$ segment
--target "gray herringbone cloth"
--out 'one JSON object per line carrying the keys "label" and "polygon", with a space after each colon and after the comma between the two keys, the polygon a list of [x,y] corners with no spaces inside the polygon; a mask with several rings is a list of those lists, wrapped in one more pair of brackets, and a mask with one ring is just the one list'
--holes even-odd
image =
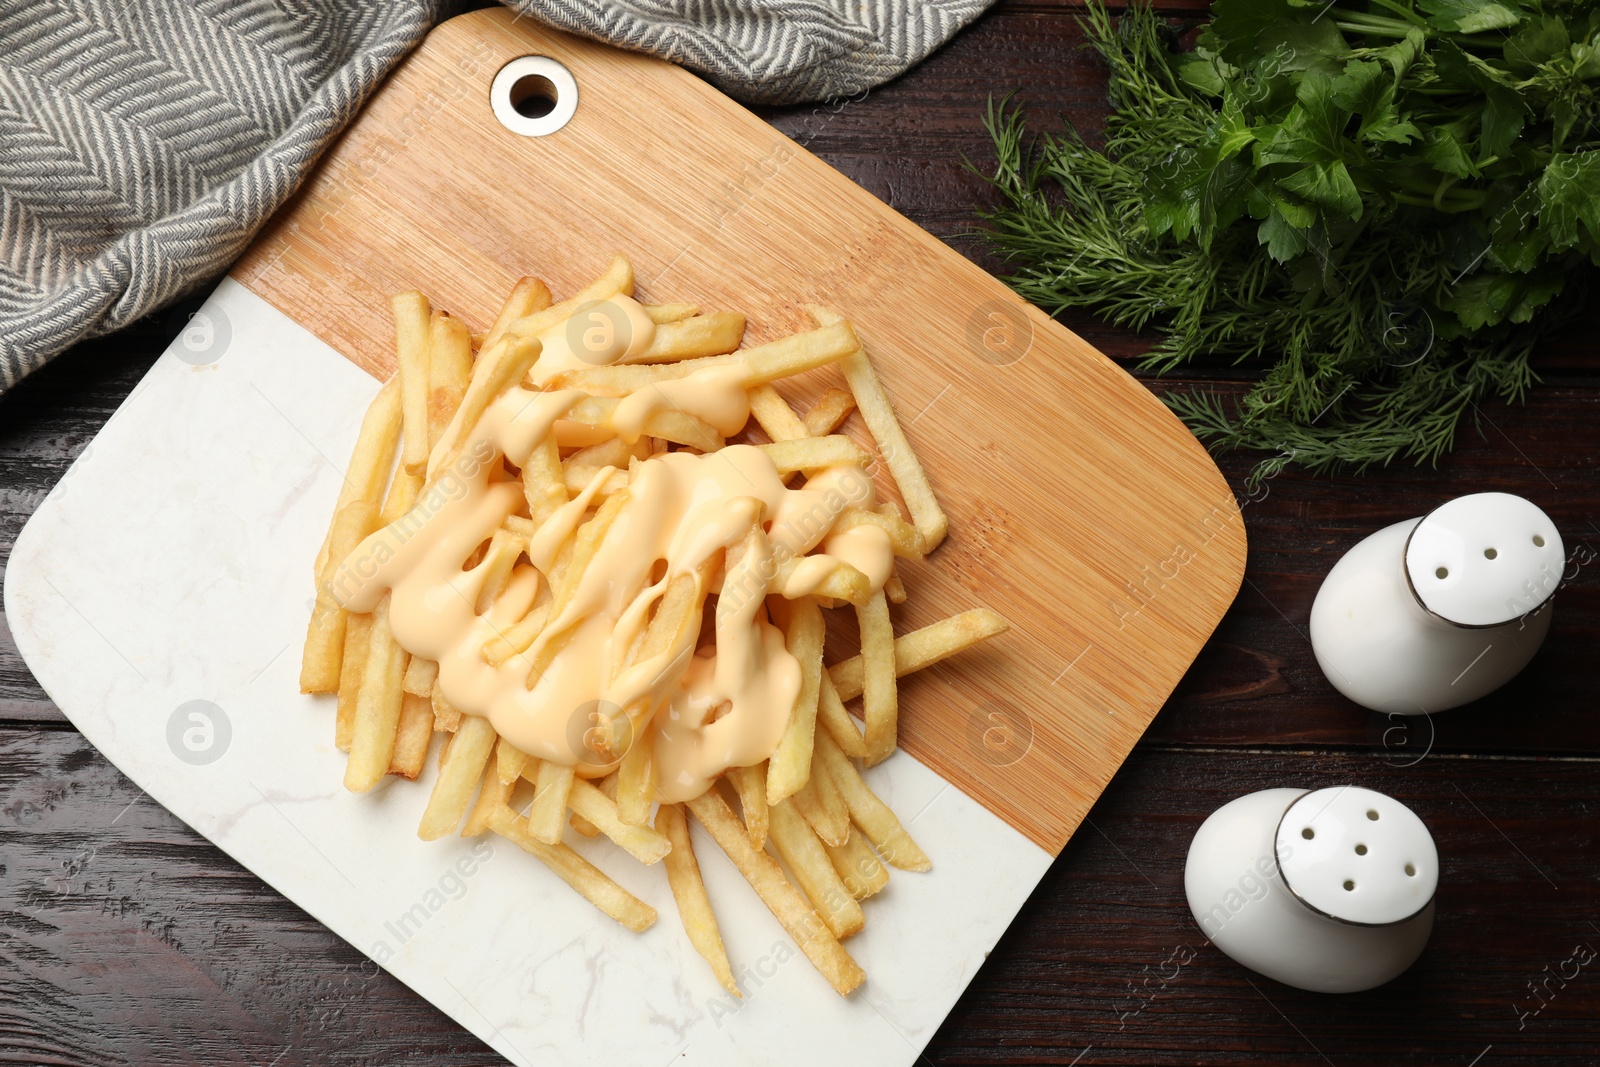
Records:
{"label": "gray herringbone cloth", "polygon": [[[461,4],[444,0],[0,0],[0,393],[80,339],[114,330],[171,302],[223,270],[292,191],[390,68],[419,42],[433,22]],[[773,103],[836,98],[862,91],[904,71],[973,19],[993,0],[516,0],[514,7],[560,28],[683,63],[745,101]]]}

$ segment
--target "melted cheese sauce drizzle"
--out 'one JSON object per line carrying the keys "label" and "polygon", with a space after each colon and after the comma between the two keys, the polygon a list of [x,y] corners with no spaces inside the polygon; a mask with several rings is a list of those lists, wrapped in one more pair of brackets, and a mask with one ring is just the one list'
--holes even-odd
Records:
{"label": "melted cheese sauce drizzle", "polygon": [[[341,602],[352,611],[372,611],[387,593],[389,622],[396,639],[409,653],[438,661],[441,692],[460,711],[487,717],[501,736],[532,756],[572,766],[591,778],[611,770],[585,743],[587,730],[631,707],[649,708],[636,725],[638,742],[652,744],[659,796],[668,803],[696,797],[729,767],[757,764],[775,750],[800,687],[800,668],[763,609],[768,591],[792,598],[814,592],[841,561],[857,568],[879,589],[893,566],[888,536],[874,525],[832,529],[845,507],[872,507],[872,482],[856,465],[830,468],[791,490],[761,449],[738,444],[710,454],[668,453],[635,463],[622,505],[569,598],[528,650],[493,666],[483,650],[533,610],[558,556],[613,473],[609,467],[540,526],[504,588],[480,615],[476,608],[489,567],[465,564],[510,516],[526,511],[522,485],[505,470],[502,458],[519,468],[549,437],[561,441],[562,420],[585,394],[513,387],[491,404],[448,468],[437,473],[410,513],[366,539],[342,566],[334,585]],[[736,363],[650,386],[619,400],[610,417],[611,428],[626,441],[637,441],[651,413],[675,410],[700,418],[726,437],[739,432],[750,415],[742,365]],[[630,664],[627,655],[647,627],[650,611],[676,577],[698,574],[713,554],[742,546],[760,508],[766,533],[728,564],[718,589],[697,588],[696,604],[716,591],[715,641],[697,650],[700,625],[687,625],[677,642],[658,655]],[[620,295],[608,301],[631,326],[614,332],[612,347],[573,352],[565,326],[540,338],[546,344],[529,377],[536,384],[569,367],[611,363],[648,346],[653,326],[638,303]],[[531,663],[553,651],[547,667],[529,684]],[[783,561],[799,560],[780,590],[776,576]]]}

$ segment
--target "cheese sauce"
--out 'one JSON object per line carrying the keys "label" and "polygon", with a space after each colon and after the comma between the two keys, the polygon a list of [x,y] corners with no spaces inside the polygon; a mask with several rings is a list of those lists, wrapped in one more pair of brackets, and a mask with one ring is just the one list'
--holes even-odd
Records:
{"label": "cheese sauce", "polygon": [[[652,744],[659,799],[673,803],[697,796],[729,767],[757,764],[775,750],[800,687],[800,668],[763,608],[769,591],[792,598],[816,591],[840,562],[861,570],[877,590],[892,568],[889,538],[876,526],[833,529],[844,508],[873,506],[872,482],[858,466],[833,467],[791,490],[760,448],[737,444],[709,454],[666,453],[635,463],[619,509],[567,601],[546,622],[532,646],[494,666],[483,650],[534,610],[559,554],[615,472],[608,467],[537,529],[504,588],[481,614],[476,610],[490,567],[465,564],[510,516],[527,513],[523,487],[502,464],[523,465],[585,393],[513,387],[494,402],[408,514],[366,539],[340,567],[334,592],[351,611],[372,611],[386,594],[394,638],[411,654],[438,661],[441,693],[462,712],[487,717],[501,736],[526,753],[596,776],[612,769],[586,742],[589,730],[631,707],[648,709],[636,724],[636,743]],[[642,389],[619,400],[609,426],[626,441],[636,441],[652,412],[677,410],[701,419],[726,436],[739,432],[749,415],[745,367],[736,362]],[[715,641],[699,649],[697,617],[661,653],[630,664],[627,657],[669,585],[683,574],[695,577],[697,604],[716,591]],[[583,360],[574,355],[565,330],[550,331],[529,380],[539,384],[565,368],[616,361],[648,346],[653,325],[635,300],[610,298],[632,330],[613,332],[612,349],[584,347]],[[733,548],[717,589],[700,587],[713,555]],[[779,589],[778,568],[797,559]],[[542,657],[549,664],[530,680],[530,668]],[[746,541],[759,514],[763,533]]]}

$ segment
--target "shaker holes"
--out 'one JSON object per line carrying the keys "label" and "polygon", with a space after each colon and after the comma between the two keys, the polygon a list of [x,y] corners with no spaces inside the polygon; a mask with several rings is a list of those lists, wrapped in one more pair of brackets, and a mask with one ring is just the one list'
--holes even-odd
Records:
{"label": "shaker holes", "polygon": [[1416,869],[1413,864],[1407,863],[1404,869],[1407,876],[1416,876]]}
{"label": "shaker holes", "polygon": [[1373,809],[1369,809],[1366,814],[1368,819],[1372,821],[1377,821],[1379,818],[1379,813]]}
{"label": "shaker holes", "polygon": [[1366,855],[1368,851],[1367,847],[1363,844],[1357,844],[1354,848],[1355,853],[1358,855]]}
{"label": "shaker holes", "polygon": [[1343,884],[1343,888],[1347,891],[1353,891],[1355,887],[1355,882],[1352,880],[1346,880]]}
{"label": "shaker holes", "polygon": [[1535,534],[1532,539],[1534,545],[1541,548],[1545,546],[1545,539],[1540,535]]}
{"label": "shaker holes", "polygon": [[1437,568],[1435,572],[1436,578],[1441,579],[1441,580],[1447,578],[1449,573],[1447,568],[1442,566]]}
{"label": "shaker holes", "polygon": [[1315,834],[1313,828],[1307,827],[1302,830],[1301,835],[1303,838],[1309,840],[1314,838]]}
{"label": "shaker holes", "polygon": [[1484,555],[1486,559],[1492,560],[1497,557],[1497,550],[1492,547],[1484,549]]}

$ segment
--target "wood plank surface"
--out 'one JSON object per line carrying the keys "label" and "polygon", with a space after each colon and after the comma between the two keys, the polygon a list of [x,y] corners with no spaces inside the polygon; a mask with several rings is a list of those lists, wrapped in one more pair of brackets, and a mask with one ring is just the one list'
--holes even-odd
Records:
{"label": "wood plank surface", "polygon": [[[1417,761],[1424,733],[1402,734],[1331,692],[1299,635],[1317,585],[1342,550],[1369,531],[1456,494],[1494,488],[1525,494],[1552,512],[1570,548],[1600,549],[1600,309],[1539,355],[1548,382],[1522,406],[1488,405],[1483,439],[1463,428],[1463,446],[1436,469],[1395,468],[1358,479],[1281,475],[1243,508],[1251,546],[1246,585],[1221,627],[929,1047],[926,1062],[944,1064],[1458,1064],[1592,1065],[1600,1061],[1600,979],[1587,968],[1534,1016],[1531,990],[1582,941],[1599,947],[1600,716],[1593,715],[1600,608],[1595,563],[1580,567],[1562,593],[1547,648],[1523,676],[1482,704],[1435,716],[1436,744]],[[77,736],[35,683],[0,626],[0,1064],[477,1065],[495,1061],[491,1052],[399,983],[362,965],[363,957],[146,799]],[[1221,802],[1260,787],[1356,782],[1400,796],[1430,823],[1444,863],[1436,937],[1417,967],[1387,989],[1344,998],[1300,993],[1245,971],[1205,944],[1182,902],[1181,861],[1195,828]],[[999,267],[967,238],[983,186],[961,170],[961,156],[987,157],[978,115],[988,95],[1024,86],[1042,121],[1059,109],[1092,126],[1103,109],[1103,75],[1079,48],[1070,3],[1005,3],[908,76],[840,109],[771,109],[766,118],[989,270]],[[23,522],[183,324],[181,307],[114,336],[85,343],[0,400],[0,568]],[[1079,318],[1067,325],[1112,356],[1136,357],[1148,340]],[[1251,457],[1225,456],[1220,463],[1239,497]],[[1193,374],[1236,392],[1237,369],[1198,366]]]}

